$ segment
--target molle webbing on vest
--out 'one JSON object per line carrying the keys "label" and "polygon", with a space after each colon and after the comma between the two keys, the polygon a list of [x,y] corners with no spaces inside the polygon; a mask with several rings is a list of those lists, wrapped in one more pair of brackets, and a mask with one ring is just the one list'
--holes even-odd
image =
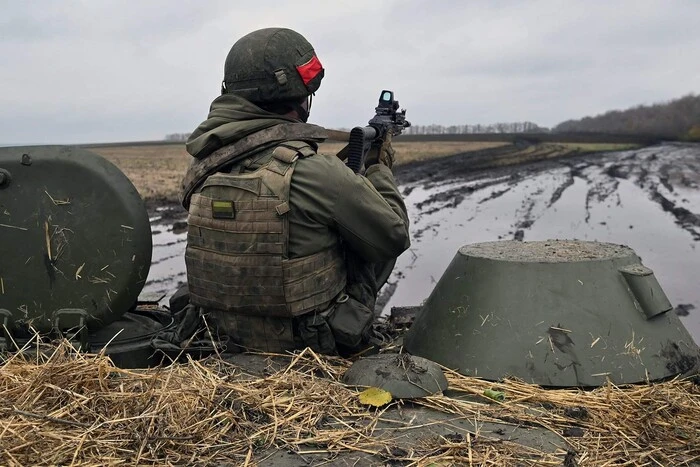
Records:
{"label": "molle webbing on vest", "polygon": [[292,315],[296,316],[317,308],[322,304],[323,308],[337,296],[345,287],[346,277],[345,262],[340,249],[329,249],[309,256],[283,261],[284,279],[284,288],[287,295],[288,305]]}
{"label": "molle webbing on vest", "polygon": [[307,143],[291,141],[277,147],[270,162],[252,173],[237,174],[218,173],[207,178],[198,192],[192,195],[188,220],[188,246],[185,254],[191,299],[194,304],[210,309],[230,311],[235,313],[287,317],[300,315],[315,309],[325,308],[344,287],[346,278],[344,258],[339,248],[331,248],[303,258],[288,259],[289,222],[286,214],[289,210],[289,193],[292,174],[297,158],[316,154]]}
{"label": "molle webbing on vest", "polygon": [[218,309],[243,314],[278,316],[297,316],[312,310],[325,308],[343,289],[345,282],[344,262],[341,255],[336,250],[328,250],[306,257],[293,260],[276,261],[279,257],[264,255],[231,256],[224,259],[220,253],[188,247],[186,256],[188,271],[188,281],[192,303],[207,309]]}

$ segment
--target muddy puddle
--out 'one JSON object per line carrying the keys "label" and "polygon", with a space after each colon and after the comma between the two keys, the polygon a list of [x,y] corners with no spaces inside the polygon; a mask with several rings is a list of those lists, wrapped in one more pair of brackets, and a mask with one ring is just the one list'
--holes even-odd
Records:
{"label": "muddy puddle", "polygon": [[[400,167],[396,174],[405,198],[411,219],[412,247],[399,258],[395,270],[380,299],[387,310],[394,306],[415,305],[424,301],[459,247],[465,244],[506,239],[536,240],[557,239],[595,240],[630,245],[653,271],[691,333],[700,343],[700,206],[700,145],[667,144],[631,151],[583,156],[518,166],[475,171],[470,169],[470,155]],[[185,236],[181,219],[173,224],[172,212],[156,212],[152,218],[153,238],[153,263],[145,292],[168,295],[185,279],[184,258]]]}
{"label": "muddy puddle", "polygon": [[144,293],[150,295],[168,297],[182,284],[186,282],[185,262],[184,258],[186,243],[186,236],[184,214],[180,212],[182,219],[173,221],[171,208],[161,208],[151,217],[152,239],[153,244],[151,268],[147,282],[144,288]]}

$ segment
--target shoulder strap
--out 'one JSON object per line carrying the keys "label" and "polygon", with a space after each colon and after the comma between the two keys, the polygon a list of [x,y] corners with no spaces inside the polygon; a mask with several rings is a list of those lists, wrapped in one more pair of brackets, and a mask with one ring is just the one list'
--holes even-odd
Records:
{"label": "shoulder strap", "polygon": [[301,141],[287,141],[277,146],[274,150],[270,162],[261,168],[264,172],[263,179],[263,183],[282,201],[276,208],[278,215],[282,216],[290,210],[289,202],[291,179],[297,160],[300,158],[310,157],[316,154],[315,149],[308,143]]}
{"label": "shoulder strap", "polygon": [[[315,152],[313,145],[328,138],[327,130],[317,125],[298,123],[290,123],[277,125],[257,132],[247,136],[232,144],[218,150],[201,160],[197,159],[193,160],[181,183],[181,203],[187,210],[193,192],[208,176],[216,172],[224,166],[247,154],[267,149],[283,144],[288,146],[287,142],[300,143],[308,147],[308,149],[299,148],[299,153],[305,158],[304,152]],[[291,145],[291,149],[298,149]]]}
{"label": "shoulder strap", "polygon": [[309,157],[316,154],[316,149],[306,142],[302,141],[288,141],[280,144],[275,148],[272,154],[275,159],[282,162],[291,163],[295,161],[300,157]]}

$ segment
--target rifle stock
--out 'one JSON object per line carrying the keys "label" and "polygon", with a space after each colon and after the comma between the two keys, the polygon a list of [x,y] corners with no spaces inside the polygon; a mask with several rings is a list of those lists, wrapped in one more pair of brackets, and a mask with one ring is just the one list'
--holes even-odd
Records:
{"label": "rifle stock", "polygon": [[354,173],[359,173],[362,167],[366,155],[371,146],[372,142],[380,135],[377,129],[371,126],[367,126],[365,127],[356,127],[352,129],[350,133],[348,159],[346,164]]}

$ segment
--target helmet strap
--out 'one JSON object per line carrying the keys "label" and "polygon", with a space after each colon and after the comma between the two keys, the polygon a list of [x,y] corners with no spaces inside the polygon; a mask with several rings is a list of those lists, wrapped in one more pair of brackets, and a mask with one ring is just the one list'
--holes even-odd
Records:
{"label": "helmet strap", "polygon": [[292,109],[298,114],[300,120],[306,123],[308,120],[310,113],[310,104],[311,106],[310,95],[306,99],[306,107],[300,103],[296,102],[289,105],[293,108]]}

